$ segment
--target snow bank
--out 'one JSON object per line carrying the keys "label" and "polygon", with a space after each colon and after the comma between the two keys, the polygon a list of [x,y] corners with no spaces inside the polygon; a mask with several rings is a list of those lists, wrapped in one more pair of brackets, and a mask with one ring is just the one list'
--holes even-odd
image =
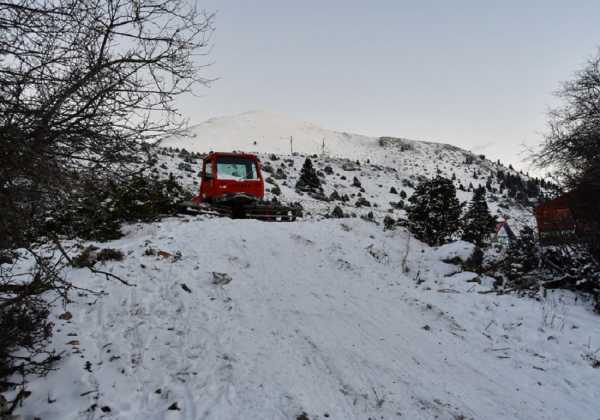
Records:
{"label": "snow bank", "polygon": [[[600,410],[600,376],[581,355],[589,345],[600,346],[596,316],[580,303],[565,300],[565,295],[551,295],[543,301],[477,293],[482,287],[459,275],[446,277],[447,267],[439,258],[468,254],[466,245],[460,242],[434,250],[409,237],[405,231],[384,232],[380,226],[357,219],[280,223],[222,219],[178,218],[152,224],[130,226],[127,237],[104,245],[121,249],[127,256],[124,261],[107,263],[103,268],[137,284],[129,288],[76,268],[67,275],[79,286],[104,293],[80,293],[66,309],[74,315],[70,321],[57,319],[62,310],[56,309],[54,348],[65,353],[58,370],[31,384],[32,394],[18,412],[28,418],[37,416],[46,420],[93,418],[124,419],[293,419],[304,411],[310,419],[365,419],[369,418],[446,419],[468,418],[479,419],[596,419]],[[148,248],[164,251],[153,256]]]}
{"label": "snow bank", "polygon": [[438,259],[442,261],[451,260],[457,258],[464,262],[471,256],[475,247],[473,244],[465,241],[456,241],[451,243],[441,246],[434,250],[433,253]]}

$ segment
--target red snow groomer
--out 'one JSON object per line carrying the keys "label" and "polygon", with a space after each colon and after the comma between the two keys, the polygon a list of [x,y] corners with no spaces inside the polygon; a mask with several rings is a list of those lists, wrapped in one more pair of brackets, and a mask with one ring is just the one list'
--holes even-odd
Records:
{"label": "red snow groomer", "polygon": [[194,212],[219,215],[234,218],[251,218],[263,220],[286,221],[293,221],[301,214],[299,209],[264,200],[264,180],[262,175],[260,162],[256,155],[247,153],[235,152],[228,153],[222,152],[211,152],[203,160],[202,164],[200,189],[199,194],[189,202],[183,203],[184,207]]}

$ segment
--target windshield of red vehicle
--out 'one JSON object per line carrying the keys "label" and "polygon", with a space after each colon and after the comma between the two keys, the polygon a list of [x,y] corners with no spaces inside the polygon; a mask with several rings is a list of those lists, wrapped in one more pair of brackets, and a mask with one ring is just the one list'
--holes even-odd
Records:
{"label": "windshield of red vehicle", "polygon": [[222,156],[217,158],[217,179],[234,180],[254,180],[258,179],[256,164],[254,160],[240,157],[228,156]]}

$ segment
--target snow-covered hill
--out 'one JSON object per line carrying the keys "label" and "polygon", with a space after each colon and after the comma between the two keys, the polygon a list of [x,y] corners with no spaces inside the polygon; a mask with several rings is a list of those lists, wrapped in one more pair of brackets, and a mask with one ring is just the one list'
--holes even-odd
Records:
{"label": "snow-covered hill", "polygon": [[206,152],[212,150],[242,150],[252,152],[287,154],[294,152],[309,154],[321,153],[324,139],[326,151],[335,156],[341,156],[354,159],[365,159],[365,148],[377,140],[366,136],[328,130],[308,122],[294,120],[284,114],[264,111],[252,111],[237,115],[210,119],[200,124],[191,126],[188,134],[192,137],[177,137],[164,142],[162,146],[171,147],[182,147],[191,151]]}
{"label": "snow-covered hill", "polygon": [[[281,198],[286,201],[302,201],[314,204],[322,210],[324,203],[316,203],[308,197],[298,197],[294,190],[295,181],[305,157],[311,157],[321,171],[327,196],[335,190],[340,194],[347,193],[352,199],[347,205],[352,205],[361,194],[376,203],[381,213],[390,210],[390,201],[398,202],[400,197],[389,194],[391,187],[410,196],[415,186],[424,179],[440,175],[454,180],[460,200],[467,201],[472,197],[471,188],[488,185],[488,200],[498,215],[513,217],[517,226],[533,223],[531,211],[508,198],[509,192],[498,173],[522,179],[524,189],[529,178],[496,162],[451,145],[389,137],[371,137],[323,129],[314,124],[295,120],[283,114],[261,111],[254,111],[234,116],[215,118],[191,127],[187,137],[174,137],[162,143],[162,147],[200,153],[237,150],[258,153],[263,161],[275,171],[281,170],[286,178],[270,176],[282,191]],[[177,158],[177,152],[162,162],[165,169],[178,173],[178,168],[170,157]],[[196,180],[199,167],[196,163],[184,177]],[[364,184],[364,192],[350,186],[355,176]],[[293,140],[293,154],[290,149],[290,136]],[[330,167],[334,173],[325,172],[326,167]]]}
{"label": "snow-covered hill", "polygon": [[[450,145],[389,137],[373,137],[324,129],[312,123],[293,119],[284,114],[262,111],[252,111],[237,115],[210,119],[202,123],[190,127],[187,136],[168,139],[161,144],[165,147],[176,147],[198,152],[239,150],[260,153],[290,154],[294,152],[307,155],[317,154],[363,161],[369,160],[374,163],[390,166],[398,166],[422,163],[427,161],[433,168],[445,165],[447,160],[456,161],[464,161],[469,152]],[[434,162],[430,161],[433,156],[437,158]]]}
{"label": "snow-covered hill", "polygon": [[122,262],[106,262],[99,266],[135,284],[130,288],[80,269],[72,269],[67,277],[78,286],[97,291],[100,295],[81,291],[66,308],[73,316],[67,320],[58,317],[65,309],[57,307],[53,316],[57,329],[51,346],[64,354],[55,371],[30,383],[31,394],[17,411],[27,419],[61,420],[78,419],[283,419],[509,419],[596,419],[600,410],[600,376],[586,358],[600,343],[596,316],[581,300],[576,301],[568,294],[551,292],[542,300],[477,293],[488,290],[492,281],[443,262],[447,257],[468,255],[473,247],[461,241],[435,250],[418,242],[404,230],[385,231],[375,224],[359,219],[266,223],[257,221],[182,217],[144,225],[131,225],[124,239],[96,245],[121,249],[127,255]]}
{"label": "snow-covered hill", "polygon": [[[306,217],[321,217],[329,215],[337,205],[349,216],[366,217],[372,214],[374,222],[381,223],[386,215],[395,218],[406,217],[404,208],[415,188],[423,179],[435,176],[437,172],[431,162],[422,166],[416,163],[397,169],[393,167],[364,162],[357,165],[355,160],[312,155],[311,159],[321,181],[326,200],[321,199],[296,191],[295,185],[300,175],[301,169],[306,157],[298,154],[290,155],[280,155],[260,153],[266,190],[266,199],[276,198],[286,203],[300,203],[304,209]],[[447,176],[454,179],[458,199],[466,205],[474,193],[468,186],[482,186],[488,184],[492,190],[486,195],[491,212],[499,218],[509,218],[511,226],[516,230],[525,225],[533,225],[534,221],[531,208],[520,203],[510,197],[507,189],[500,192],[500,181],[497,176],[497,164],[481,165],[479,160],[469,164],[462,161],[452,165],[446,160],[448,171]],[[183,152],[165,150],[161,151],[159,170],[162,177],[173,173],[192,193],[197,193],[199,187],[201,160]]]}

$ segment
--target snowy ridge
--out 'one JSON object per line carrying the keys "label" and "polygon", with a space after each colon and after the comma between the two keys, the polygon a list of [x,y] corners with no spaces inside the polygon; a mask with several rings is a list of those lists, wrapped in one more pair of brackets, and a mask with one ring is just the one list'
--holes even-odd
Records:
{"label": "snowy ridge", "polygon": [[283,114],[263,111],[251,111],[239,115],[215,118],[210,119],[202,123],[190,127],[189,132],[190,138],[179,137],[165,141],[162,145],[166,147],[183,147],[190,151],[205,152],[212,150],[241,150],[251,152],[257,152],[283,154],[291,154],[290,137],[293,139],[292,146],[294,152],[309,154],[321,153],[324,138],[326,148],[332,155],[358,159],[363,157],[363,147],[377,140],[366,136],[338,132],[327,130],[309,122],[297,121]]}
{"label": "snowy ridge", "polygon": [[[241,114],[232,116],[213,118],[189,128],[188,137],[177,137],[163,141],[162,146],[184,148],[190,151],[199,152],[237,150],[260,153],[291,154],[291,151],[306,155],[319,154],[356,160],[369,160],[374,163],[389,164],[406,152],[415,157],[424,157],[436,151],[444,151],[465,155],[466,151],[449,145],[404,139],[389,138],[384,148],[380,143],[379,138],[325,129],[309,122],[295,120],[283,114],[264,111],[251,111]],[[292,147],[290,147],[290,138],[292,138]],[[405,149],[401,149],[400,145],[405,145]]]}

